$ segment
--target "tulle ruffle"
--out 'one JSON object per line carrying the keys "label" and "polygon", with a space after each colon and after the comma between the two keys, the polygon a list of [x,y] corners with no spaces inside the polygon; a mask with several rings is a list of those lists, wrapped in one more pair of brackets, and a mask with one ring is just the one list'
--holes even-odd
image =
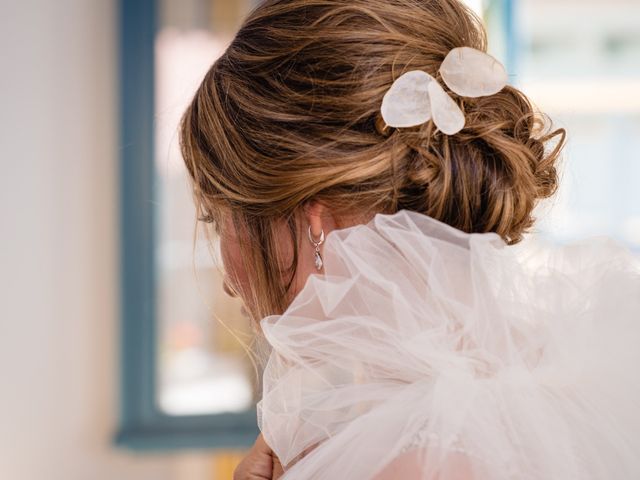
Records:
{"label": "tulle ruffle", "polygon": [[466,234],[416,212],[402,211],[392,215],[378,215],[368,224],[329,233],[323,250],[325,274],[312,276],[283,315],[264,317],[260,326],[272,349],[263,377],[263,396],[258,405],[258,422],[265,439],[284,464],[287,479],[525,479],[640,479],[640,373],[640,269],[636,258],[612,240],[594,239],[564,247],[538,250],[506,245],[496,234]]}

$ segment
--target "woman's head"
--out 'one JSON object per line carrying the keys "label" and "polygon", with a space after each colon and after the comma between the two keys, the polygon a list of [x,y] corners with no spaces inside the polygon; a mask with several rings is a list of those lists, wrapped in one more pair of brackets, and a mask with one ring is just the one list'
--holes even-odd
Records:
{"label": "woman's head", "polygon": [[[565,136],[561,129],[551,133],[523,93],[509,85],[495,95],[479,98],[461,98],[449,92],[465,113],[466,125],[460,133],[447,137],[430,122],[414,128],[386,129],[380,115],[381,99],[397,77],[409,70],[424,70],[439,79],[437,71],[446,54],[454,47],[469,46],[486,52],[486,36],[478,18],[456,0],[266,0],[251,13],[224,54],[212,65],[184,116],[181,127],[182,152],[192,180],[199,213],[214,221],[235,252],[233,280],[255,318],[283,311],[302,282],[297,272],[309,222],[320,216],[337,228],[366,220],[376,213],[393,213],[401,209],[415,210],[467,232],[495,232],[514,244],[533,223],[532,211],[538,200],[554,193],[557,180],[555,164]],[[544,146],[559,134],[560,140],[553,150]]]}

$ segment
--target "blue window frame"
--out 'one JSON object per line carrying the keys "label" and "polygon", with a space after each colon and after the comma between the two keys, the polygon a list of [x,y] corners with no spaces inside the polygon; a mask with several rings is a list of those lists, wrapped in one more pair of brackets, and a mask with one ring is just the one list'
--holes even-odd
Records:
{"label": "blue window frame", "polygon": [[156,399],[157,374],[156,361],[157,346],[156,293],[154,256],[156,235],[156,175],[153,158],[154,132],[154,47],[156,28],[157,0],[119,0],[120,44],[120,141],[121,323],[120,382],[120,418],[115,444],[129,448],[147,450],[185,448],[223,448],[246,447],[253,443],[258,433],[255,409],[245,412],[208,415],[174,416],[162,412],[158,407]]}

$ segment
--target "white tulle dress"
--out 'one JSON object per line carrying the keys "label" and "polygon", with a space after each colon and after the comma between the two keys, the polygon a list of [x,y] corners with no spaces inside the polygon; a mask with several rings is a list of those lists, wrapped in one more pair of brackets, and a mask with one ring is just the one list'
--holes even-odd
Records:
{"label": "white tulle dress", "polygon": [[264,372],[263,396],[258,405],[258,422],[265,439],[285,466],[284,479],[434,479],[443,480],[550,479],[640,479],[640,266],[634,255],[609,239],[592,239],[569,246],[534,250],[505,244],[496,234],[466,234],[421,214],[404,210],[392,215],[378,214],[369,224],[330,232],[323,250],[325,273],[312,275],[284,314],[265,317],[260,324],[272,349]]}

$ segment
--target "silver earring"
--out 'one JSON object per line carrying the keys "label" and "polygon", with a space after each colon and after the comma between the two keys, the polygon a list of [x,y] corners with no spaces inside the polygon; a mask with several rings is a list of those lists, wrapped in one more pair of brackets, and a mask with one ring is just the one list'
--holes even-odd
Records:
{"label": "silver earring", "polygon": [[323,243],[325,239],[325,235],[323,229],[321,229],[320,239],[317,241],[314,240],[311,231],[311,225],[309,225],[308,234],[309,239],[315,248],[314,259],[315,257],[315,265],[317,270],[321,270],[323,266],[323,260],[321,256],[319,246]]}

